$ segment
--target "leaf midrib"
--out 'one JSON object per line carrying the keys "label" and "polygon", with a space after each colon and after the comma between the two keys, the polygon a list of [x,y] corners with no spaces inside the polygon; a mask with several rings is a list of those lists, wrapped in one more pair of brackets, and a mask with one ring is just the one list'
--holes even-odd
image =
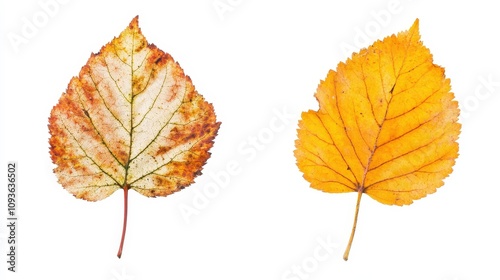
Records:
{"label": "leaf midrib", "polygon": [[136,36],[135,30],[132,34],[131,54],[130,73],[131,73],[130,78],[130,86],[131,84],[130,91],[131,89],[130,96],[130,119],[129,126],[130,124],[129,135],[129,146],[128,157],[126,163],[124,167],[125,171],[123,185],[120,187],[123,188],[127,185],[128,176],[130,165],[131,160],[130,159],[132,151],[132,146],[133,144],[132,137],[134,130],[133,120],[134,118],[133,112],[134,100],[135,98],[133,90],[134,90],[133,84],[134,76],[134,56],[135,34]]}

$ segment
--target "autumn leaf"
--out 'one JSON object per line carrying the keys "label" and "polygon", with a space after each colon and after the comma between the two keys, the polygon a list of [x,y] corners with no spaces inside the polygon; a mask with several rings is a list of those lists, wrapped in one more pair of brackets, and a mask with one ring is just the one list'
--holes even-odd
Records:
{"label": "autumn leaf", "polygon": [[299,121],[298,138],[295,143],[296,148],[294,152],[298,166],[311,187],[329,193],[358,192],[353,228],[344,256],[347,261],[355,232],[362,193],[381,203],[391,205],[409,205],[415,200],[435,192],[437,188],[443,185],[443,179],[450,174],[458,154],[458,138],[461,126],[457,121],[459,113],[458,105],[450,88],[450,80],[445,77],[443,68],[434,64],[429,50],[421,43],[417,19],[409,30],[386,38],[353,55],[346,63],[339,63],[336,71],[330,70],[325,80],[320,82],[315,96],[319,103],[319,110],[303,112]]}
{"label": "autumn leaf", "polygon": [[220,125],[216,118],[213,107],[195,89],[190,79],[172,57],[146,41],[138,26],[138,17],[135,17],[124,31],[101,49],[97,54],[92,54],[86,65],[82,67],[78,77],[73,77],[58,103],[51,111],[49,122],[51,159],[56,166],[54,170],[60,184],[77,198],[92,201],[102,200],[119,189],[124,190],[124,222],[118,257],[121,257],[126,228],[128,201],[128,190],[132,189],[147,197],[167,196],[190,185],[201,172],[202,167],[210,156],[209,152]]}

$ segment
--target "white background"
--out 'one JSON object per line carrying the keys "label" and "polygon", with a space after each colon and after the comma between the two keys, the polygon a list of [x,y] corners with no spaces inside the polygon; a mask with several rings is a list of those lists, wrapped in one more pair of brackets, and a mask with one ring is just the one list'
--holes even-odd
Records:
{"label": "white background", "polygon": [[[495,1],[388,1],[212,1],[62,1],[47,11],[40,5],[49,1],[1,1],[0,8],[0,138],[1,214],[5,222],[7,160],[18,161],[18,252],[17,274],[6,271],[6,225],[0,227],[1,252],[0,279],[92,279],[96,280],[207,279],[376,279],[446,280],[500,279],[500,187],[498,181],[500,150],[500,67],[499,16]],[[383,205],[363,196],[357,230],[349,261],[345,262],[342,257],[351,229],[357,194],[327,194],[311,189],[296,166],[293,153],[297,124],[301,111],[318,108],[313,95],[320,80],[348,56],[342,46],[366,47],[375,40],[409,28],[419,17],[423,43],[433,52],[435,63],[444,66],[462,110],[459,157],[452,173],[436,193],[405,207]],[[130,192],[128,229],[122,260],[116,257],[122,225],[123,192],[117,192],[103,201],[92,203],[76,199],[57,184],[48,150],[48,115],[72,77],[77,75],[90,56],[122,31],[136,14],[146,39],[174,57],[192,79],[198,91],[213,104],[222,125],[203,173],[192,186],[168,197],[152,199]],[[37,30],[22,35],[27,22],[36,23]],[[236,173],[224,177],[228,163],[237,165]],[[230,10],[219,12],[213,4],[229,5]],[[335,245],[327,251],[320,245],[328,240]],[[12,35],[25,38],[17,45],[11,42]],[[181,209],[192,209],[191,215],[183,215]],[[258,138],[256,148],[250,142]],[[483,84],[490,79],[489,88]]]}

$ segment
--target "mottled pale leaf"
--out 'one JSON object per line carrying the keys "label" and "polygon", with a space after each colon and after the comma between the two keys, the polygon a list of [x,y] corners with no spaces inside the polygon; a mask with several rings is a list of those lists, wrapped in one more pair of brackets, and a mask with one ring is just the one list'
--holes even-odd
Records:
{"label": "mottled pale leaf", "polygon": [[138,26],[137,16],[124,31],[101,49],[99,53],[92,55],[77,77],[72,78],[67,89],[51,112],[49,122],[51,159],[57,165],[54,170],[60,184],[76,197],[91,201],[104,199],[120,188],[125,191],[125,210],[127,206],[127,190],[132,189],[147,197],[166,196],[191,184],[210,155],[209,150],[212,146],[219,127],[212,105],[197,93],[190,79],[172,57],[146,41]]}

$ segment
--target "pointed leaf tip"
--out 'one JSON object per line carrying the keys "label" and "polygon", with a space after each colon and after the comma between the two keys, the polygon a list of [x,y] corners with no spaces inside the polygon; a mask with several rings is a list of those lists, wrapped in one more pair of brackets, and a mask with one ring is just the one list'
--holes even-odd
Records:
{"label": "pointed leaf tip", "polygon": [[129,28],[132,29],[138,29],[139,27],[138,21],[139,17],[139,15],[136,15],[129,24]]}
{"label": "pointed leaf tip", "polygon": [[419,29],[419,20],[420,19],[416,18],[410,29],[411,30],[415,29],[416,30],[418,31]]}
{"label": "pointed leaf tip", "polygon": [[407,32],[408,34],[412,35],[411,38],[415,41],[419,41],[420,39],[419,23],[419,19],[417,17],[414,22],[410,28]]}

